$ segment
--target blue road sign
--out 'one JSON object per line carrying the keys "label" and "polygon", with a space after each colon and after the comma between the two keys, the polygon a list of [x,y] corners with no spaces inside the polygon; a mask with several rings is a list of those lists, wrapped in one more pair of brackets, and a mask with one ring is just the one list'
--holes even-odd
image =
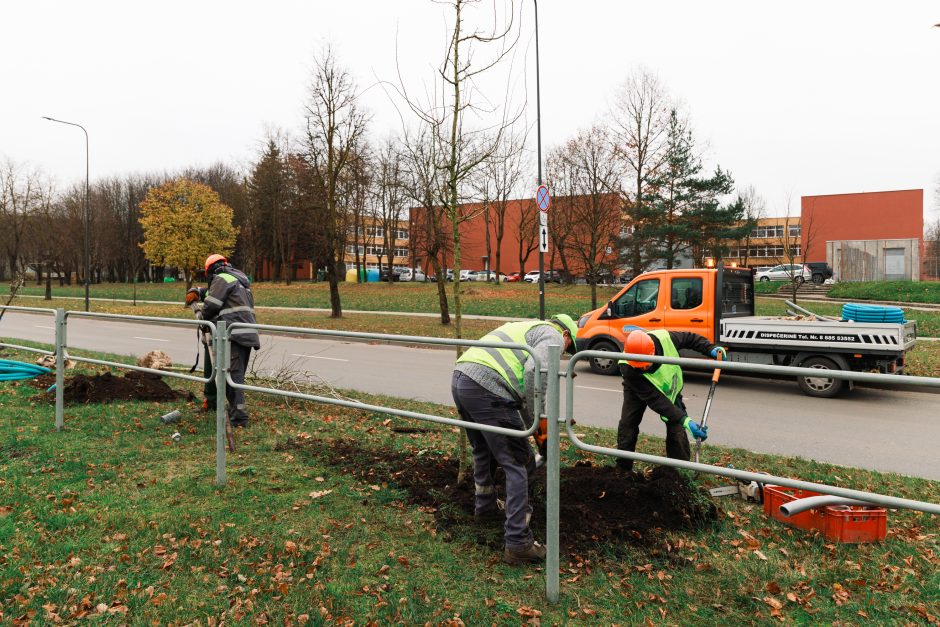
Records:
{"label": "blue road sign", "polygon": [[538,186],[537,192],[536,199],[539,210],[543,212],[547,211],[550,205],[550,197],[548,188],[544,185]]}

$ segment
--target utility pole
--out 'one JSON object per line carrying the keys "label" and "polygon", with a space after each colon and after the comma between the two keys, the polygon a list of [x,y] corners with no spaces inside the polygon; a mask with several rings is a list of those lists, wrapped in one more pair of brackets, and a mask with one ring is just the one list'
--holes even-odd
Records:
{"label": "utility pole", "polygon": [[[539,59],[538,18],[537,0],[533,0],[535,12],[536,73],[537,137],[538,185],[540,188],[543,183],[542,178],[542,160],[541,137],[540,110],[540,92]],[[539,255],[539,319],[545,320],[545,301],[544,292],[545,288],[544,271],[544,254],[540,246]]]}

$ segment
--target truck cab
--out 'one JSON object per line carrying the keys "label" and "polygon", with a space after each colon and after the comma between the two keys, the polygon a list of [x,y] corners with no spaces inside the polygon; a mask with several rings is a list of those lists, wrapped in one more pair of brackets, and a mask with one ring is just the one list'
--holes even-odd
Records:
{"label": "truck cab", "polygon": [[[622,289],[604,306],[580,316],[577,343],[578,350],[622,352],[627,333],[637,328],[696,332],[715,344],[719,335],[719,322],[722,318],[752,316],[754,312],[753,276],[750,270],[737,268],[663,270],[643,273],[635,278]],[[617,372],[616,360],[593,358],[588,361],[592,370],[602,374],[613,374]]]}

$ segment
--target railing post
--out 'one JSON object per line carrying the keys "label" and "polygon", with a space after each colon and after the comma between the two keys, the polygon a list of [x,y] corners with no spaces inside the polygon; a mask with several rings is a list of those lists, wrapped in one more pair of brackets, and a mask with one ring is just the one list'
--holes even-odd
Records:
{"label": "railing post", "polygon": [[546,526],[546,597],[550,603],[556,603],[559,598],[559,557],[560,553],[559,538],[560,476],[560,441],[559,414],[560,398],[559,363],[562,347],[557,345],[549,345],[548,350],[548,372],[546,410],[548,432],[547,449],[547,472],[546,483],[547,487]]}
{"label": "railing post", "polygon": [[55,376],[56,381],[55,404],[55,425],[56,431],[61,431],[64,427],[64,381],[65,359],[66,331],[66,320],[65,313],[63,308],[57,308],[55,316],[55,359],[56,363],[55,367],[56,371]]}
{"label": "railing post", "polygon": [[216,324],[215,332],[213,336],[214,374],[216,389],[216,455],[217,459],[216,470],[216,484],[223,487],[226,482],[226,390],[226,373],[228,369],[228,363],[226,359],[226,322],[220,319]]}

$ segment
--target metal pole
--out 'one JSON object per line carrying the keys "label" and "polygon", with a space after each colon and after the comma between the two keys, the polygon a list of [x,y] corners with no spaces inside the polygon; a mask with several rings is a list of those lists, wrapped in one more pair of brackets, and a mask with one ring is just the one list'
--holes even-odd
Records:
{"label": "metal pole", "polygon": [[56,431],[61,431],[64,427],[64,380],[65,358],[66,332],[66,321],[64,309],[58,308],[55,315],[55,348],[56,370],[55,415],[55,423]]}
{"label": "metal pole", "polygon": [[47,120],[78,127],[84,132],[86,140],[86,179],[83,220],[84,224],[84,237],[83,260],[85,280],[85,312],[89,311],[90,258],[90,235],[89,188],[89,139],[87,131],[82,125],[75,123],[53,118],[46,116],[41,116]]}
{"label": "metal pole", "polygon": [[216,479],[216,484],[223,487],[226,483],[226,396],[225,392],[227,364],[225,357],[226,353],[226,323],[223,319],[216,322],[216,330],[213,337],[214,361],[214,374],[216,386],[216,454],[217,458]]}
{"label": "metal pole", "polygon": [[[540,110],[540,88],[539,65],[538,18],[537,0],[533,0],[535,12],[535,31],[536,53],[536,90],[537,118],[537,150],[538,172],[538,185],[541,186],[543,182],[542,177],[542,160],[541,137]],[[545,312],[544,291],[545,287],[544,274],[544,255],[540,246],[539,255],[539,319],[545,320]]]}
{"label": "metal pole", "polygon": [[551,345],[547,347],[548,354],[547,397],[546,401],[548,434],[546,473],[547,496],[546,517],[546,596],[549,602],[556,603],[559,598],[559,564],[560,548],[559,544],[560,474],[560,428],[559,421],[560,399],[560,380],[559,365],[562,348],[557,345]]}

